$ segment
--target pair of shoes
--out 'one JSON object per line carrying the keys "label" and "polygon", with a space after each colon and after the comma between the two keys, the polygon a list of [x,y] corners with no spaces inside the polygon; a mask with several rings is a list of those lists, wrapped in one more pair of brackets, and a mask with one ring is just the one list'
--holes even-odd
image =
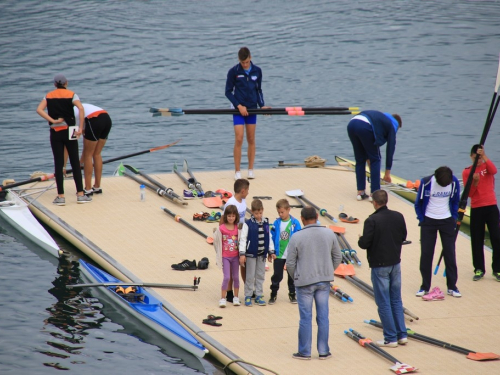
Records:
{"label": "pair of shoes", "polygon": [[226,298],[227,302],[228,302],[232,303],[234,298],[234,295],[233,290],[228,290],[226,294]]}
{"label": "pair of shoes", "polygon": [[198,263],[197,268],[203,270],[203,269],[207,269],[209,265],[209,259],[207,257],[203,257]]}
{"label": "pair of shoes", "polygon": [[245,297],[245,306],[251,307],[252,305],[251,297]]}
{"label": "pair of shoes", "polygon": [[81,196],[77,196],[77,202],[78,204],[89,203],[93,200],[92,199],[90,196],[83,195]]}
{"label": "pair of shoes", "polygon": [[238,297],[234,297],[233,300],[233,306],[239,306],[241,305],[240,301]]}
{"label": "pair of shoes", "polygon": [[248,175],[247,178],[250,179],[254,179],[255,177],[253,170],[249,169],[248,171]]}
{"label": "pair of shoes", "polygon": [[401,345],[406,345],[408,343],[408,339],[409,338],[406,337],[398,339],[398,344]]}
{"label": "pair of shoes", "polygon": [[266,301],[264,300],[263,296],[259,296],[255,298],[255,303],[259,305],[260,306],[264,306],[266,305]]}
{"label": "pair of shoes", "polygon": [[93,187],[92,186],[92,190],[94,194],[102,194],[102,188],[98,187],[99,188]]}
{"label": "pair of shoes", "polygon": [[473,277],[473,281],[477,281],[483,278],[484,274],[484,272],[480,270],[476,271],[474,276]]}
{"label": "pair of shoes", "polygon": [[376,344],[379,347],[387,347],[394,348],[398,347],[398,342],[391,342],[384,340],[379,340],[381,341],[376,341],[375,345]]}
{"label": "pair of shoes", "polygon": [[296,294],[294,293],[289,293],[289,298],[291,303],[293,304],[297,304]]}
{"label": "pair of shoes", "polygon": [[88,196],[92,196],[93,194],[94,193],[92,188],[89,190],[84,189],[83,191],[84,195]]}
{"label": "pair of shoes", "polygon": [[195,260],[191,261],[190,261],[186,259],[181,262],[177,264],[172,264],[171,267],[175,270],[183,271],[186,270],[195,270],[197,269],[196,262]]}
{"label": "pair of shoes", "polygon": [[307,356],[302,354],[298,352],[297,353],[293,353],[292,356],[293,358],[303,360],[311,360],[311,356]]}
{"label": "pair of shoes", "polygon": [[462,296],[458,289],[456,288],[454,289],[449,289],[447,292],[447,294],[453,297],[459,298],[462,297]]}
{"label": "pair of shoes", "polygon": [[351,223],[358,223],[360,219],[354,218],[352,216],[348,216],[348,215],[344,213],[340,213],[339,216],[339,217],[342,222]]}
{"label": "pair of shoes", "polygon": [[321,360],[325,360],[331,358],[332,356],[330,352],[329,352],[325,354],[319,354],[319,359]]}
{"label": "pair of shoes", "polygon": [[429,292],[423,289],[420,289],[416,294],[417,297],[423,297],[425,295],[429,294]]}
{"label": "pair of shoes", "polygon": [[221,298],[219,302],[219,307],[221,308],[225,308],[226,306],[226,300],[225,298]]}
{"label": "pair of shoes", "polygon": [[193,214],[193,221],[206,221],[210,215],[208,212],[200,212]]}
{"label": "pair of shoes", "polygon": [[64,206],[65,204],[65,197],[60,197],[58,196],[54,199],[53,204],[60,206]]}
{"label": "pair of shoes", "polygon": [[268,299],[268,304],[271,305],[272,305],[276,302],[277,296],[276,294],[272,294],[272,292],[269,301]]}
{"label": "pair of shoes", "polygon": [[370,198],[372,197],[368,196],[364,191],[363,193],[359,194],[358,193],[356,199],[359,201]]}
{"label": "pair of shoes", "polygon": [[206,220],[206,222],[219,222],[221,217],[222,216],[220,212],[214,212],[214,210]]}
{"label": "pair of shoes", "polygon": [[241,179],[241,172],[239,171],[237,171],[236,170],[234,179],[236,180]]}
{"label": "pair of shoes", "polygon": [[500,272],[494,272],[493,275],[495,277],[496,281],[499,281],[500,283]]}
{"label": "pair of shoes", "polygon": [[441,291],[439,287],[435,287],[426,295],[422,296],[422,299],[425,301],[435,301],[444,300],[445,297],[443,292]]}
{"label": "pair of shoes", "polygon": [[196,198],[198,197],[198,193],[197,190],[188,190],[184,189],[183,191],[183,195],[184,199],[191,199]]}

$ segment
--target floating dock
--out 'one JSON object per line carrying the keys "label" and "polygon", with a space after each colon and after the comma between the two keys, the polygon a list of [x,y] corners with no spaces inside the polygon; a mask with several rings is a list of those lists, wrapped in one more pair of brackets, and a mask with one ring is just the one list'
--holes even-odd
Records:
{"label": "floating dock", "polygon": [[[204,238],[175,220],[159,208],[163,205],[211,237],[217,224],[193,221],[193,213],[213,210],[204,206],[201,199],[188,200],[188,206],[180,206],[148,190],[144,202],[140,201],[139,185],[126,176],[102,178],[103,194],[94,196],[91,204],[77,204],[72,179],[65,179],[66,206],[52,205],[56,190],[50,190],[35,200],[30,207],[38,219],[58,232],[104,269],[118,278],[138,282],[192,284],[194,277],[202,277],[198,291],[166,289],[154,289],[155,294],[182,324],[191,330],[219,361],[225,364],[234,361],[229,367],[238,374],[333,374],[389,374],[390,362],[356,344],[343,333],[350,327],[375,340],[382,339],[382,331],[363,322],[367,319],[379,319],[374,300],[341,277],[335,277],[334,283],[353,298],[354,303],[344,303],[330,296],[330,338],[331,360],[319,361],[315,346],[316,326],[313,318],[313,344],[311,361],[300,361],[292,358],[292,353],[297,352],[299,315],[297,306],[289,303],[286,279],[281,284],[277,301],[274,305],[246,307],[229,304],[224,310],[218,307],[223,273],[216,266],[214,249]],[[412,204],[390,193],[388,207],[405,215],[410,244],[403,247],[402,260],[403,304],[420,318],[406,323],[408,327],[419,333],[479,352],[500,352],[500,284],[491,275],[491,252],[486,251],[487,272],[483,280],[474,282],[469,238],[459,234],[457,241],[458,286],[463,298],[446,297],[444,301],[426,302],[414,295],[420,286],[419,260],[420,256],[419,229]],[[253,196],[270,196],[272,200],[264,200],[264,215],[272,222],[277,216],[275,205],[279,199],[286,198],[293,204],[298,204],[294,198],[288,197],[284,191],[302,189],[305,197],[338,218],[340,204],[346,214],[360,219],[360,224],[336,223],[346,229],[345,236],[360,258],[362,266],[355,265],[356,276],[371,285],[370,272],[364,251],[357,247],[358,235],[362,233],[363,222],[373,211],[372,203],[355,200],[355,176],[353,172],[336,168],[280,168],[256,171],[256,179],[250,181],[250,192],[246,202],[249,208]],[[410,339],[408,345],[386,350],[395,357],[418,368],[423,374],[463,374],[500,373],[500,361],[479,362],[470,360],[464,355]],[[233,191],[233,171],[212,172],[194,172],[206,191],[222,188]],[[155,174],[151,171],[142,170],[180,195],[185,187],[176,174]],[[207,256],[211,262],[207,270],[177,271],[170,266],[185,259],[198,261]],[[201,322],[210,314],[222,316],[221,327],[207,326]],[[433,276],[432,285],[446,290],[443,263],[437,276]],[[269,299],[272,270],[271,264],[264,284],[265,300]],[[441,246],[438,238],[434,261],[435,266],[440,254]],[[335,223],[321,216],[320,221],[325,227]],[[300,218],[300,208],[292,208],[291,215]],[[36,187],[49,186],[53,181],[37,182]],[[243,287],[239,297],[243,300]]]}

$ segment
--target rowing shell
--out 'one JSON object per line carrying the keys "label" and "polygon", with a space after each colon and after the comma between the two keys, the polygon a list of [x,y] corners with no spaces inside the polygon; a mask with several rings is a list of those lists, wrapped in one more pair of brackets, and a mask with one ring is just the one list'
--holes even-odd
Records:
{"label": "rowing shell", "polygon": [[0,202],[0,214],[8,223],[33,242],[57,258],[58,256],[59,247],[47,231],[43,227],[33,215],[29,209],[27,204],[14,190],[8,190],[7,192],[5,201]]}

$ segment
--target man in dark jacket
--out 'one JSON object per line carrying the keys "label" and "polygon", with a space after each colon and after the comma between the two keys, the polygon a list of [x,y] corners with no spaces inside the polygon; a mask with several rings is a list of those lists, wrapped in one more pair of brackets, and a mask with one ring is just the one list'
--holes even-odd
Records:
{"label": "man in dark jacket", "polygon": [[374,291],[375,301],[378,307],[378,311],[383,327],[384,340],[375,342],[378,346],[391,347],[407,344],[407,334],[404,317],[401,293],[401,270],[400,266],[402,243],[406,240],[407,230],[403,214],[387,209],[388,196],[386,191],[378,190],[373,193],[373,205],[376,211],[365,220],[363,233],[358,242],[359,247],[367,250],[367,257],[371,272],[371,277]]}

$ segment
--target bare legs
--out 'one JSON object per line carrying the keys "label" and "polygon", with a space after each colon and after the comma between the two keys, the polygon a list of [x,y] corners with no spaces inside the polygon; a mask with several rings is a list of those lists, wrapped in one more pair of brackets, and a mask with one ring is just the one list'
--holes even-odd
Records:
{"label": "bare legs", "polygon": [[242,147],[244,135],[246,129],[246,134],[248,146],[248,169],[253,169],[256,151],[255,135],[256,131],[256,124],[249,124],[247,125],[234,125],[235,139],[234,150],[233,150],[235,169],[236,172],[240,171],[241,165],[241,161]]}
{"label": "bare legs", "polygon": [[102,158],[101,154],[102,150],[106,143],[106,139],[100,139],[97,141],[91,141],[87,139],[84,139],[83,157],[82,157],[84,166],[85,186],[85,190],[91,190],[92,186],[92,172],[94,172],[95,180],[94,187],[100,187],[102,174],[103,165]]}

